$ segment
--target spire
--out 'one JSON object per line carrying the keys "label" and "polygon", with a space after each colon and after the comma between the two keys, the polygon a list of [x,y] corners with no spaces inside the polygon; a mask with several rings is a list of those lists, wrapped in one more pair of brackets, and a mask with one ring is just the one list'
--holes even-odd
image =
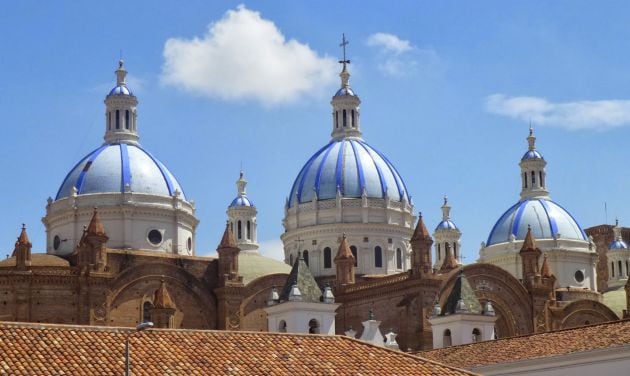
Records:
{"label": "spire", "polygon": [[445,243],[445,259],[440,269],[440,272],[444,273],[452,270],[458,267],[459,266],[453,254],[449,243]]}
{"label": "spire", "polygon": [[338,62],[342,65],[342,69],[339,75],[341,82],[340,88],[333,97],[331,103],[333,107],[333,129],[331,136],[335,139],[342,139],[348,137],[361,137],[360,124],[360,113],[359,106],[361,102],[359,98],[350,86],[349,82],[350,74],[348,71],[348,65],[351,61],[347,58],[346,47],[349,43],[343,33],[341,45],[343,52],[343,58]]}
{"label": "spire", "polygon": [[158,309],[165,308],[174,308],[174,305],[166,287],[164,280],[161,280],[160,287],[155,291],[153,301],[153,307]]}
{"label": "spire", "polygon": [[102,236],[106,235],[106,233],[103,225],[99,217],[98,212],[96,207],[94,207],[94,209],[92,217],[89,224],[85,230],[86,235],[95,235]]}
{"label": "spire", "polygon": [[427,228],[423,220],[423,217],[421,212],[420,211],[417,224],[413,234],[411,238],[411,241],[422,240],[431,239],[431,237]]}
{"label": "spire", "polygon": [[226,227],[220,243],[218,247],[219,249],[222,248],[237,248],[236,240],[235,240],[231,227],[227,221],[226,223]]}
{"label": "spire", "polygon": [[444,202],[441,208],[442,210],[442,219],[445,221],[450,219],[450,211],[451,207],[448,204],[448,200],[446,194],[444,197]]}
{"label": "spire", "polygon": [[28,237],[25,224],[22,224],[22,227],[21,232],[17,240],[16,247],[17,245],[31,247],[32,245]]}
{"label": "spire", "polygon": [[543,261],[541,269],[541,276],[544,278],[549,278],[553,277],[553,274],[550,269],[547,258],[547,254],[543,256]]}
{"label": "spire", "polygon": [[336,256],[335,261],[339,260],[343,260],[350,259],[354,260],[354,257],[348,244],[345,233],[344,233]]}
{"label": "spire", "polygon": [[534,237],[531,230],[531,226],[529,224],[528,226],[528,230],[522,246],[521,248],[521,252],[529,250],[533,250],[537,248],[536,245]]}

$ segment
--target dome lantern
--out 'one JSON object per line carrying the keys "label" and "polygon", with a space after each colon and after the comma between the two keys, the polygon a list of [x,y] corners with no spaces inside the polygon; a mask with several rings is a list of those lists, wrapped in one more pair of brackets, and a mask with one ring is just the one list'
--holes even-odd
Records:
{"label": "dome lantern", "polygon": [[519,164],[521,168],[521,178],[522,184],[521,199],[536,198],[549,198],[549,193],[546,187],[546,172],[545,170],[546,162],[541,154],[536,150],[535,143],[536,138],[533,134],[533,130],[530,125],[529,134],[527,138],[528,144],[528,150],[523,156]]}
{"label": "dome lantern", "polygon": [[350,60],[346,58],[346,47],[349,43],[346,39],[344,34],[340,45],[343,50],[343,59],[338,62],[342,65],[342,70],[339,75],[341,80],[341,87],[335,94],[332,99],[331,104],[333,107],[333,111],[332,115],[333,119],[333,127],[331,135],[334,140],[342,139],[348,137],[354,137],[361,138],[360,123],[360,115],[359,106],[361,102],[359,98],[351,88],[349,82],[350,75],[347,69],[347,65],[350,64]]}
{"label": "dome lantern", "polygon": [[116,86],[110,91],[105,100],[106,108],[106,129],[104,138],[106,143],[111,144],[125,142],[123,143],[137,144],[138,140],[137,126],[136,121],[138,100],[128,87],[126,80],[127,71],[124,67],[124,62],[121,58],[118,69],[115,71],[116,77]]}

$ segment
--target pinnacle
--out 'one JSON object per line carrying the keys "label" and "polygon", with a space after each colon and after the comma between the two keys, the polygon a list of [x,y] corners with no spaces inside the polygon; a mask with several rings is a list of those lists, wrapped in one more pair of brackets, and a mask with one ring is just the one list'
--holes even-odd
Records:
{"label": "pinnacle", "polygon": [[459,266],[451,250],[449,243],[446,243],[446,252],[445,259],[440,269],[440,272],[444,272],[452,270],[458,267]]}
{"label": "pinnacle", "polygon": [[422,214],[420,211],[417,224],[411,239],[413,241],[431,239],[431,237],[427,228],[425,224],[424,223]]}
{"label": "pinnacle", "polygon": [[20,235],[19,235],[17,243],[20,245],[26,245],[30,246],[31,244],[26,231],[26,227],[25,224],[22,224],[22,227]]}
{"label": "pinnacle", "polygon": [[237,248],[237,246],[231,227],[227,221],[226,226],[226,228],[218,248]]}
{"label": "pinnacle", "polygon": [[98,214],[97,208],[95,206],[94,211],[92,217],[88,226],[87,225],[86,234],[89,235],[97,235],[101,236],[106,235],[106,233],[103,225]]}
{"label": "pinnacle", "polygon": [[522,252],[526,250],[531,250],[536,249],[536,246],[535,239],[531,231],[531,228],[528,224],[528,231],[525,238],[522,246],[521,251]]}
{"label": "pinnacle", "polygon": [[541,276],[544,278],[548,278],[553,277],[553,274],[550,269],[546,255],[544,255],[543,262],[541,269]]}
{"label": "pinnacle", "polygon": [[166,287],[164,280],[161,280],[160,287],[155,291],[154,295],[153,304],[154,308],[174,308],[174,305]]}
{"label": "pinnacle", "polygon": [[354,260],[354,257],[350,248],[347,241],[345,233],[344,232],[337,254],[335,258],[335,261],[345,259],[350,259]]}

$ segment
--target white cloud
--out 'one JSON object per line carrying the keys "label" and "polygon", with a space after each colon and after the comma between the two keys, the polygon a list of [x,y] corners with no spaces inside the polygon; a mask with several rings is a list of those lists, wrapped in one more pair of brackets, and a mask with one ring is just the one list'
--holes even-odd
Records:
{"label": "white cloud", "polygon": [[282,241],[278,239],[274,239],[272,240],[262,241],[259,243],[260,247],[259,249],[261,254],[267,257],[276,259],[280,261],[284,261],[284,249]]}
{"label": "white cloud", "polygon": [[378,32],[369,36],[366,41],[367,45],[378,50],[376,59],[378,68],[386,75],[400,77],[409,75],[419,70],[426,72],[435,71],[440,65],[440,59],[437,53],[431,48],[418,48],[412,45],[410,41],[401,39],[395,35],[387,33]]}
{"label": "white cloud", "polygon": [[368,46],[379,47],[383,49],[388,52],[393,52],[396,54],[400,54],[411,50],[414,48],[409,41],[400,39],[398,36],[392,34],[379,32],[369,36],[366,42]]}
{"label": "white cloud", "polygon": [[163,53],[165,59],[162,75],[163,82],[203,96],[228,100],[250,99],[269,105],[294,102],[306,95],[318,94],[336,80],[337,63],[331,57],[319,55],[307,45],[293,39],[287,40],[274,23],[261,17],[260,13],[240,5],[234,10],[230,10],[219,20],[209,25],[206,35],[190,39],[171,38],[166,41]]}
{"label": "white cloud", "polygon": [[551,102],[544,98],[523,96],[517,97],[510,97],[503,94],[493,94],[485,98],[485,107],[488,112],[525,121],[531,121],[536,124],[560,127],[568,129],[603,129],[630,125],[630,100],[599,100],[591,101],[587,100],[570,102]]}

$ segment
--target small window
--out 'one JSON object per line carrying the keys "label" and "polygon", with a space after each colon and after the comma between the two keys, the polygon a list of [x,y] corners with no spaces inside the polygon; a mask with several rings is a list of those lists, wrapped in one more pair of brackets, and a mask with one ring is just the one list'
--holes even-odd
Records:
{"label": "small window", "polygon": [[250,240],[251,240],[251,225],[250,221],[247,221],[246,227],[246,231],[247,239]]}
{"label": "small window", "polygon": [[400,270],[401,269],[403,268],[403,264],[402,251],[400,248],[397,248],[396,253],[396,268]]}
{"label": "small window", "polygon": [[142,322],[150,322],[151,320],[151,311],[153,307],[152,303],[147,301],[143,303],[142,310]]}
{"label": "small window", "polygon": [[343,127],[347,127],[347,116],[345,108],[342,113],[342,119]]}
{"label": "small window", "polygon": [[542,171],[539,171],[539,181],[542,188],[544,188],[544,184],[543,179]]}
{"label": "small window", "polygon": [[622,277],[624,273],[623,272],[622,263],[619,259],[618,264],[618,273],[619,277]]}
{"label": "small window", "polygon": [[626,263],[626,274],[624,275],[629,276],[629,263],[626,259],[625,265]]}
{"label": "small window", "polygon": [[304,250],[303,253],[303,257],[304,261],[308,267],[309,265],[309,254],[308,250]]}
{"label": "small window", "polygon": [[353,245],[349,247],[350,248],[354,258],[354,266],[357,267],[358,265],[358,260],[357,247]]}
{"label": "small window", "polygon": [[335,111],[335,127],[338,128],[339,128],[339,112],[337,111]]}
{"label": "small window", "polygon": [[293,256],[291,253],[289,259],[289,264],[292,265],[293,265]]}
{"label": "small window", "polygon": [[327,269],[331,268],[332,266],[332,252],[330,247],[326,247],[325,249],[324,247],[324,268]]}
{"label": "small window", "polygon": [[116,129],[120,129],[120,117],[119,110],[116,110],[115,117]]}
{"label": "small window", "polygon": [[285,320],[281,320],[279,323],[278,327],[278,331],[282,333],[286,333],[287,329],[287,325]]}
{"label": "small window", "polygon": [[441,260],[441,248],[439,243],[437,246],[437,254],[438,260]]}
{"label": "small window", "polygon": [[353,110],[351,110],[351,127],[355,127],[355,111]]}
{"label": "small window", "polygon": [[526,188],[527,188],[527,175],[525,171],[523,174],[523,187]]}
{"label": "small window", "polygon": [[474,328],[472,332],[472,343],[481,342],[482,338],[481,336],[481,332],[478,328]]}
{"label": "small window", "polygon": [[320,330],[318,321],[315,319],[311,319],[308,324],[309,326],[309,334],[319,334]]}
{"label": "small window", "polygon": [[369,237],[365,237],[362,239],[364,240],[362,241],[366,243],[369,242]]}
{"label": "small window", "polygon": [[188,237],[187,242],[187,250],[190,251],[191,251],[192,247],[192,238],[190,237]]}
{"label": "small window", "polygon": [[574,275],[575,280],[579,283],[581,283],[584,281],[585,277],[585,276],[582,270],[577,270]]}
{"label": "small window", "polygon": [[531,180],[532,188],[534,188],[535,182],[535,172],[533,171],[531,171]]}
{"label": "small window", "polygon": [[456,259],[458,258],[457,251],[457,244],[455,241],[453,244],[454,256],[455,260]]}
{"label": "small window", "polygon": [[393,239],[392,238],[388,238],[388,244],[393,244]]}
{"label": "small window", "polygon": [[129,129],[129,123],[130,125],[129,118],[129,112],[127,109],[125,112],[125,129]]}
{"label": "small window", "polygon": [[56,234],[53,240],[53,246],[54,250],[58,250],[60,246],[61,240],[59,236],[57,235]]}
{"label": "small window", "polygon": [[239,220],[237,223],[237,237],[239,240],[242,239],[242,222]]}
{"label": "small window", "polygon": [[312,241],[312,245],[314,246],[317,245],[317,240],[313,239]]}
{"label": "small window", "polygon": [[615,267],[614,262],[611,262],[611,277],[614,277],[615,275]]}
{"label": "small window", "polygon": [[383,266],[382,257],[382,249],[380,246],[376,246],[374,249],[374,254],[375,266],[376,268],[380,268]]}
{"label": "small window", "polygon": [[111,112],[108,112],[108,130],[111,130],[111,123],[112,121],[111,116]]}
{"label": "small window", "polygon": [[451,346],[452,342],[451,335],[451,331],[448,329],[446,329],[443,334],[443,347],[446,347]]}
{"label": "small window", "polygon": [[148,241],[153,245],[159,245],[162,241],[162,234],[159,230],[155,229],[153,229],[149,231],[148,236]]}

